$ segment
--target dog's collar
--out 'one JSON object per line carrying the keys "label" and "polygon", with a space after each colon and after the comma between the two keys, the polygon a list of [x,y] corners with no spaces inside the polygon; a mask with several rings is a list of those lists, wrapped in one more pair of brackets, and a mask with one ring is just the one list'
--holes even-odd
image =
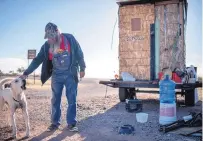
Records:
{"label": "dog's collar", "polygon": [[13,100],[19,103],[21,102],[19,101],[17,101],[14,97]]}
{"label": "dog's collar", "polygon": [[18,108],[23,108],[23,105],[20,101],[16,100],[13,96],[13,100],[18,103],[20,107]]}

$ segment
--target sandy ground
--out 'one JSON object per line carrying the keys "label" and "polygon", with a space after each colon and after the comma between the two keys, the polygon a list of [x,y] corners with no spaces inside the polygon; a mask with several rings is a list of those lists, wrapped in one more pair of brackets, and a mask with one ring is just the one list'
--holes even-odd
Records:
{"label": "sandy ground", "polygon": [[[165,134],[158,131],[159,107],[158,94],[137,94],[138,99],[143,100],[143,112],[148,113],[149,115],[148,122],[144,123],[138,123],[136,120],[136,114],[126,112],[125,107],[125,103],[120,103],[118,97],[118,89],[114,88],[107,87],[99,84],[99,79],[86,79],[88,78],[82,80],[79,84],[78,90],[77,111],[77,115],[79,131],[78,133],[71,133],[65,129],[66,123],[65,119],[67,106],[67,102],[63,91],[62,106],[62,117],[61,122],[64,130],[58,130],[53,133],[49,133],[45,132],[46,129],[50,122],[50,106],[51,92],[49,82],[45,86],[40,86],[38,80],[34,86],[33,81],[29,81],[28,89],[25,91],[28,103],[28,110],[30,118],[31,136],[27,139],[22,139],[25,134],[25,126],[21,110],[17,110],[16,117],[17,126],[18,130],[18,140],[45,141],[62,141],[60,140],[69,141],[136,141],[173,141],[177,140],[186,141],[200,140],[197,138],[191,137],[187,137],[170,133]],[[11,136],[11,127],[8,126],[7,121],[8,111],[4,110],[3,112],[0,112],[0,140],[8,140]],[[187,115],[191,111],[201,111],[202,107],[201,101],[194,107],[177,107],[177,117],[180,118],[185,115]],[[118,128],[125,124],[129,124],[135,127],[135,132],[130,135],[118,135]],[[180,96],[178,100],[181,100]]]}

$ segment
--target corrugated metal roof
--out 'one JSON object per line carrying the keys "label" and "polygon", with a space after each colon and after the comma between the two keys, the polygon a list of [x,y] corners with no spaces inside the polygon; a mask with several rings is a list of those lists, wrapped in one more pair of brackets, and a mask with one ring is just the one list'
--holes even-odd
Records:
{"label": "corrugated metal roof", "polygon": [[[156,1],[157,2],[172,1],[170,2],[175,1],[177,0],[117,0],[117,2],[116,3],[120,6],[128,5],[143,4],[152,3],[153,5]],[[184,0],[178,0],[176,1],[180,1],[180,2]]]}

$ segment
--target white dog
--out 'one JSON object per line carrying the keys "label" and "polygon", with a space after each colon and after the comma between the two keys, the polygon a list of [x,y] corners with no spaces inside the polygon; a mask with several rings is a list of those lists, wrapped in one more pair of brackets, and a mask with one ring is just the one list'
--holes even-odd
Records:
{"label": "white dog", "polygon": [[6,78],[0,81],[0,113],[2,110],[4,105],[7,104],[10,111],[10,116],[12,128],[12,137],[16,139],[17,131],[15,119],[15,113],[16,109],[21,108],[23,113],[26,125],[26,137],[29,137],[30,133],[29,118],[27,108],[27,103],[24,91],[26,88],[26,81],[21,78],[12,79],[12,81],[9,83],[5,83],[7,82],[11,80],[11,79],[12,78]]}

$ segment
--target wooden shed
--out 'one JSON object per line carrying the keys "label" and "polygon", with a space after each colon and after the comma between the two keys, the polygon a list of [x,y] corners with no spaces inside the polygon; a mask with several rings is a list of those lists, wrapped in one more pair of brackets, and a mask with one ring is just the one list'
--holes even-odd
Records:
{"label": "wooden shed", "polygon": [[185,34],[187,15],[187,0],[120,0],[116,2],[119,6],[119,10],[118,14],[119,20],[119,75],[122,72],[128,72],[132,74],[136,79],[147,80],[153,80],[158,78],[158,73],[162,71],[165,68],[169,68],[172,72],[176,68],[184,69],[185,65]]}

